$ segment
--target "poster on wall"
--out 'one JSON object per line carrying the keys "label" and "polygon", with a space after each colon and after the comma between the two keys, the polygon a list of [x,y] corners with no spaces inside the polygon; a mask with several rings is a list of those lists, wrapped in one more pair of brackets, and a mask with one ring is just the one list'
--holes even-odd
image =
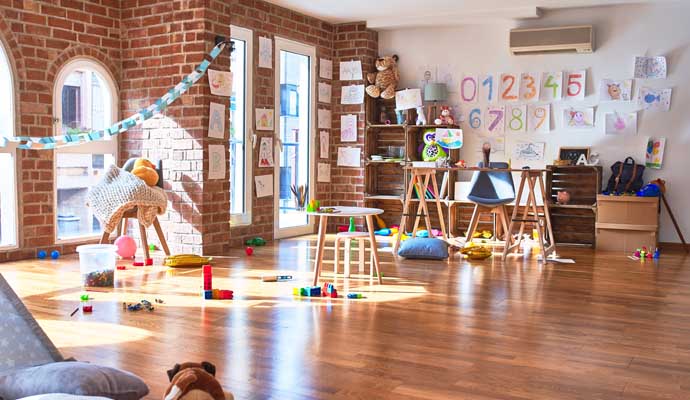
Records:
{"label": "poster on wall", "polygon": [[477,77],[474,75],[464,75],[460,82],[460,97],[463,102],[468,103],[476,103],[478,98],[478,86]]}
{"label": "poster on wall", "polygon": [[481,108],[478,107],[470,109],[466,108],[467,112],[463,117],[461,121],[462,128],[470,133],[479,134],[483,132],[483,126],[482,113]]}
{"label": "poster on wall", "polygon": [[319,77],[322,78],[331,80],[332,78],[333,65],[332,60],[320,58],[319,61]]}
{"label": "poster on wall", "polygon": [[361,148],[357,147],[339,147],[337,154],[337,166],[348,167],[360,167]]}
{"label": "poster on wall", "polygon": [[259,159],[258,166],[262,168],[274,167],[273,148],[273,137],[262,137],[260,141],[259,152]]}
{"label": "poster on wall", "polygon": [[357,116],[353,114],[349,114],[347,115],[342,115],[341,118],[340,128],[341,132],[341,142],[357,142]]}
{"label": "poster on wall", "polygon": [[345,61],[339,63],[339,68],[340,81],[363,80],[362,71],[362,66],[360,60],[355,60],[353,61]]}
{"label": "poster on wall", "polygon": [[521,73],[521,81],[519,93],[519,97],[521,101],[533,102],[539,100],[540,82],[540,75],[537,73],[527,72]]}
{"label": "poster on wall", "polygon": [[320,158],[324,159],[328,159],[329,157],[329,132],[327,131],[320,131],[319,135],[320,153]]}
{"label": "poster on wall", "polygon": [[226,149],[224,145],[209,145],[209,170],[208,179],[225,179],[226,164],[225,159]]}
{"label": "poster on wall", "polygon": [[329,163],[318,163],[317,168],[317,182],[320,182],[327,183],[331,181],[331,167]]}
{"label": "poster on wall", "polygon": [[637,112],[629,113],[623,113],[615,112],[605,114],[605,134],[610,135],[633,135],[637,134]]}
{"label": "poster on wall", "polygon": [[578,70],[565,73],[564,96],[566,100],[575,100],[579,101],[584,100],[585,96],[586,86],[586,70]]}
{"label": "poster on wall", "polygon": [[257,131],[274,131],[274,109],[256,108],[255,111],[255,126]]}
{"label": "poster on wall", "polygon": [[646,155],[645,159],[645,163],[647,167],[655,169],[661,169],[662,165],[666,139],[664,136],[659,138],[649,138],[647,145]]}
{"label": "poster on wall", "polygon": [[487,111],[484,120],[485,132],[490,135],[503,135],[505,130],[505,106],[491,106],[486,109]]}
{"label": "poster on wall", "polygon": [[528,117],[527,122],[528,130],[532,132],[539,133],[548,133],[550,130],[550,104],[544,104],[534,105],[530,104],[528,107]]}
{"label": "poster on wall", "polygon": [[479,92],[478,96],[479,100],[488,104],[491,104],[495,102],[496,94],[495,94],[497,90],[494,87],[495,83],[494,80],[494,76],[491,74],[487,74],[483,75],[480,75],[478,85],[479,83]]}
{"label": "poster on wall", "polygon": [[620,80],[606,79],[602,79],[600,83],[600,87],[599,89],[601,101],[630,101],[632,98],[632,79]]}
{"label": "poster on wall", "polygon": [[503,73],[500,77],[500,100],[506,102],[518,101],[520,86],[520,82],[518,79],[516,74],[508,73]]}
{"label": "poster on wall", "polygon": [[331,127],[331,111],[326,109],[318,109],[318,117],[317,115],[318,127],[320,129],[330,129]]}
{"label": "poster on wall", "polygon": [[594,127],[594,107],[577,107],[579,108],[571,107],[563,110],[563,124],[564,128],[575,129],[590,129]]}
{"label": "poster on wall", "polygon": [[540,100],[547,102],[557,100],[561,100],[562,96],[563,73],[560,71],[555,72],[545,72],[542,74],[540,95]]}
{"label": "poster on wall", "polygon": [[658,56],[654,57],[635,57],[634,76],[635,78],[644,79],[665,79],[667,75],[667,68],[666,57],[662,56]]}
{"label": "poster on wall", "polygon": [[672,91],[672,88],[660,89],[654,89],[646,87],[642,87],[639,91],[638,98],[638,103],[646,110],[654,110],[669,111],[670,107]]}
{"label": "poster on wall", "polygon": [[318,82],[318,101],[323,103],[327,103],[330,104],[331,102],[332,92],[332,88],[330,84],[322,82]]}
{"label": "poster on wall", "polygon": [[226,106],[220,103],[210,102],[209,111],[209,118],[208,135],[210,138],[214,138],[225,139],[225,120],[226,115],[225,110]]}
{"label": "poster on wall", "polygon": [[274,183],[273,174],[269,174],[265,175],[255,176],[255,186],[256,194],[257,198],[265,197],[273,195],[273,191]]}
{"label": "poster on wall", "polygon": [[513,159],[523,161],[540,161],[544,159],[545,142],[519,142],[514,145],[512,155]]}
{"label": "poster on wall", "polygon": [[259,37],[259,68],[272,68],[272,39],[265,37]]}
{"label": "poster on wall", "polygon": [[362,104],[364,101],[365,85],[345,85],[341,87],[341,104],[346,105]]}
{"label": "poster on wall", "polygon": [[207,71],[210,89],[212,95],[214,95],[226,97],[230,97],[232,92],[232,72],[228,71],[220,71],[209,69]]}
{"label": "poster on wall", "polygon": [[522,105],[515,105],[506,107],[506,130],[511,133],[522,133],[526,132],[527,105]]}

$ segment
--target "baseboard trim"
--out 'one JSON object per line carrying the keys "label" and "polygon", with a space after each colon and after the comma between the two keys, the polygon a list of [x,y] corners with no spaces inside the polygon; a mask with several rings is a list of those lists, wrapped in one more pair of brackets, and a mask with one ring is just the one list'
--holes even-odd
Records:
{"label": "baseboard trim", "polygon": [[690,245],[685,245],[681,243],[675,242],[660,242],[659,245],[660,249],[665,250],[676,250],[688,252],[690,251]]}

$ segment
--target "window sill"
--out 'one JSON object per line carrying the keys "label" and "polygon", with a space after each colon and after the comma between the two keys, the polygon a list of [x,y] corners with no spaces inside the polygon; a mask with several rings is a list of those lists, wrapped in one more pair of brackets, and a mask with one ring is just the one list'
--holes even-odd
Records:
{"label": "window sill", "polygon": [[251,215],[249,214],[231,214],[231,217],[229,223],[231,228],[251,225],[252,221]]}
{"label": "window sill", "polygon": [[[100,240],[101,235],[92,235],[88,236],[81,236],[63,239],[57,239],[55,243],[56,245],[65,244],[77,244],[91,242],[95,240]],[[112,232],[108,239],[110,240],[112,236]]]}
{"label": "window sill", "polygon": [[19,248],[19,246],[15,244],[11,244],[13,245],[0,245],[0,252],[7,252],[20,249]]}

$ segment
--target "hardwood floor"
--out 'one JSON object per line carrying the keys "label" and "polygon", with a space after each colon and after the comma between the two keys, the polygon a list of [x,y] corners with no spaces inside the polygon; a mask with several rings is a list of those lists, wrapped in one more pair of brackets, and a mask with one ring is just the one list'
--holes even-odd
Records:
{"label": "hardwood floor", "polygon": [[[166,370],[176,362],[208,360],[216,364],[222,385],[240,399],[690,399],[690,258],[683,253],[664,253],[658,262],[635,262],[622,255],[600,254],[589,250],[560,248],[560,254],[575,259],[577,264],[543,264],[514,257],[502,262],[499,257],[471,263],[455,258],[451,263],[394,260],[389,253],[382,253],[383,286],[370,283],[367,277],[335,280],[341,296],[349,291],[363,292],[365,300],[292,298],[292,287],[309,285],[315,241],[295,238],[257,249],[252,257],[246,257],[242,248],[215,260],[213,286],[235,290],[235,301],[205,301],[200,298],[201,269],[169,270],[159,266],[118,270],[115,291],[94,293],[94,314],[70,316],[81,294],[77,257],[65,257],[57,261],[28,261],[0,264],[0,270],[65,356],[126,369],[140,375],[151,387],[150,399],[160,399],[167,384]],[[122,302],[163,299],[152,313],[123,311]],[[288,273],[298,278],[293,282],[263,283],[259,277],[271,273]],[[325,263],[326,280],[332,281],[332,263]],[[332,260],[332,240],[325,254]]]}

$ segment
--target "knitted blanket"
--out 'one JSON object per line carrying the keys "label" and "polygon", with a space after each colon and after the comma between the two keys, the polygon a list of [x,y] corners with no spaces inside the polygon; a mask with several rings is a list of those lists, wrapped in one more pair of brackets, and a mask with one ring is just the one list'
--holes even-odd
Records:
{"label": "knitted blanket", "polygon": [[151,187],[138,177],[112,164],[103,178],[88,193],[87,200],[95,215],[102,224],[105,232],[111,232],[115,230],[124,213],[136,207],[138,221],[147,228],[152,224],[156,216],[164,213],[167,207],[167,196],[161,187]]}

